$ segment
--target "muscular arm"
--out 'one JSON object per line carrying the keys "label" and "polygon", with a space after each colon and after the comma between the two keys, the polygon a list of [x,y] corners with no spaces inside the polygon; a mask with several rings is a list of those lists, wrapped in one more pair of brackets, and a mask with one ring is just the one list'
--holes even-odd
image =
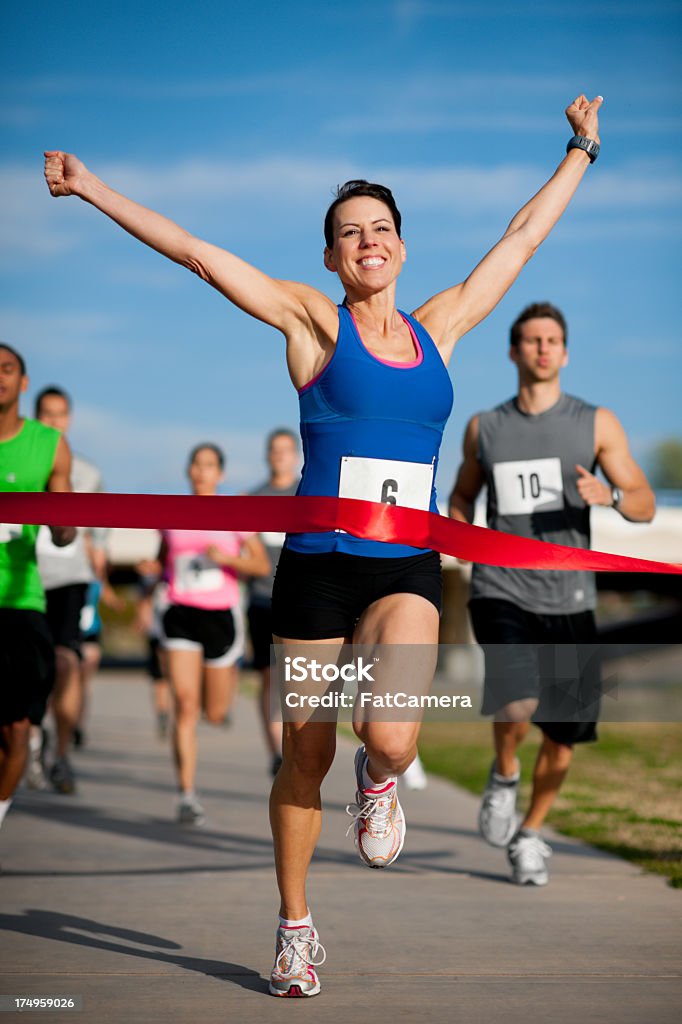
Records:
{"label": "muscular arm", "polygon": [[[595,418],[595,452],[598,463],[611,486],[619,488],[624,495],[618,510],[625,519],[635,522],[650,522],[655,513],[655,497],[642,470],[636,462],[630,452],[626,434],[618,418],[610,411],[604,408],[598,408]],[[607,506],[612,506],[611,487],[606,485],[582,466],[576,466],[579,476],[577,487],[584,501],[590,505],[600,504]]]}
{"label": "muscular arm", "polygon": [[291,375],[296,387],[306,383],[319,369],[329,355],[329,347],[336,340],[337,311],[332,301],[315,289],[296,283],[276,280],[230,252],[195,237],[166,217],[135,202],[110,188],[87,169],[75,156],[59,151],[47,151],[44,176],[53,197],[75,195],[94,206],[134,237],[173,261],[192,271],[223,294],[229,300],[250,315],[280,330],[286,336],[288,344],[287,358]]}
{"label": "muscular arm", "polygon": [[[589,165],[589,158],[583,151],[574,149],[568,153],[552,176],[534,197],[519,210],[510,223],[501,239],[480,262],[465,281],[434,296],[415,313],[437,343],[446,363],[457,341],[490,313],[514,282],[525,265],[556,224],[568,205]],[[574,134],[587,136],[598,142],[598,111],[603,99],[598,97],[590,103],[581,95],[565,111]]]}
{"label": "muscular arm", "polygon": [[472,523],[474,516],[474,507],[475,501],[485,482],[485,478],[478,457],[478,446],[479,432],[478,417],[474,416],[466,426],[463,442],[463,460],[459,468],[453,490],[450,496],[449,507],[449,513],[450,517],[462,522]]}
{"label": "muscular arm", "polygon": [[[72,458],[70,449],[65,437],[61,436],[59,440],[52,469],[47,486],[47,492],[71,492],[72,488],[70,479]],[[53,542],[55,546],[62,547],[68,545],[76,538],[76,527],[50,527]]]}

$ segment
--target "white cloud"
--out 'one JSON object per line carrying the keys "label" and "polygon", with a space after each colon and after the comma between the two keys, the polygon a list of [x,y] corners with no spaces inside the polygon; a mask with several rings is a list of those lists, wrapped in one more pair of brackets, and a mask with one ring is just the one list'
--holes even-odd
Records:
{"label": "white cloud", "polygon": [[10,344],[18,348],[26,358],[30,368],[35,358],[53,357],[58,353],[59,357],[94,362],[108,361],[117,363],[136,352],[134,342],[121,340],[125,333],[126,321],[123,317],[94,311],[46,311],[38,312],[28,309],[0,308],[0,336]]}
{"label": "white cloud", "polygon": [[[207,231],[206,216],[210,213],[210,227],[220,231],[230,221],[244,225],[257,209],[256,232],[277,235],[280,218],[294,208],[306,213],[314,207],[317,216],[330,198],[333,185],[358,175],[390,183],[404,208],[443,210],[464,220],[488,212],[511,214],[543,184],[549,168],[513,162],[492,167],[463,164],[425,167],[406,164],[380,165],[282,155],[241,161],[201,158],[160,165],[124,161],[93,167],[94,171],[115,188],[141,201],[190,223],[199,222],[195,230]],[[76,200],[54,200],[48,194],[36,165],[0,165],[0,232],[5,240],[0,258],[11,269],[29,258],[47,260],[70,252],[100,231],[101,220],[94,219],[92,210]],[[626,214],[648,212],[651,217],[660,210],[666,223],[675,218],[682,201],[682,182],[677,169],[668,160],[632,161],[610,171],[601,167],[590,173],[578,196],[579,209]]]}
{"label": "white cloud", "polygon": [[171,415],[165,421],[156,416],[153,421],[128,413],[120,413],[108,408],[90,406],[79,402],[75,410],[74,427],[71,436],[74,449],[96,462],[101,467],[108,489],[121,492],[182,492],[186,490],[185,466],[189,451],[199,442],[214,442],[224,449],[227,457],[227,491],[236,491],[254,486],[265,472],[263,431],[227,430],[221,421],[184,422]]}

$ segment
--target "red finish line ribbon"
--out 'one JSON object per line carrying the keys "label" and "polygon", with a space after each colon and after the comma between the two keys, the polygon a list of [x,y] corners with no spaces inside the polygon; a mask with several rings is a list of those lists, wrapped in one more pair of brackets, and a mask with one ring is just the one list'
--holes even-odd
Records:
{"label": "red finish line ribbon", "polygon": [[275,497],[236,497],[212,496],[4,492],[0,494],[0,522],[48,524],[52,526],[77,526],[152,529],[181,529],[294,533],[342,530],[362,538],[432,549],[473,562],[512,568],[682,574],[682,564],[655,561],[576,548],[525,538],[459,522],[429,512],[348,498],[297,496]]}

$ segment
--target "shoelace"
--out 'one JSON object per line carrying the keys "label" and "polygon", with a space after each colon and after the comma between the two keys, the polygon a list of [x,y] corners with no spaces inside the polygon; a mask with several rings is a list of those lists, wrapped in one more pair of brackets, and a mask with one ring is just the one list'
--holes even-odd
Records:
{"label": "shoelace", "polygon": [[531,868],[542,868],[544,865],[544,858],[552,856],[552,851],[548,844],[538,837],[534,836],[520,836],[518,841],[524,856],[531,860]]}
{"label": "shoelace", "polygon": [[[384,838],[391,830],[391,814],[393,802],[393,790],[387,794],[372,795],[365,792],[357,794],[364,798],[364,803],[358,807],[358,805],[347,805],[346,812],[352,819],[345,836],[349,834],[359,820],[363,820],[368,825],[371,818],[371,832],[378,838]],[[381,801],[385,801],[385,806],[378,806]]]}
{"label": "shoelace", "polygon": [[[322,966],[326,959],[326,950],[315,936],[302,937],[297,935],[286,939],[282,948],[277,955],[274,968],[288,974],[300,972],[302,968]],[[323,955],[319,961],[314,959],[319,950]],[[282,961],[286,961],[290,957],[290,962],[288,966],[283,968]]]}

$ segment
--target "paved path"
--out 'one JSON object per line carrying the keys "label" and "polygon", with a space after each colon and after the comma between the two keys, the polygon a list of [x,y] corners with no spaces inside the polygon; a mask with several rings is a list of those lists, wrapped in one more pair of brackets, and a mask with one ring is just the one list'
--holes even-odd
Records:
{"label": "paved path", "polygon": [[[404,794],[408,833],[401,859],[387,872],[373,872],[360,865],[346,831],[345,805],[352,796],[352,745],[343,741],[324,791],[326,819],[312,873],[311,904],[328,955],[321,996],[311,1000],[275,1000],[264,993],[271,962],[277,903],[267,819],[268,779],[253,704],[241,698],[232,729],[201,727],[199,789],[210,817],[204,829],[184,830],[173,824],[174,788],[167,748],[155,738],[147,684],[139,674],[105,673],[95,685],[89,746],[75,756],[80,790],[75,798],[21,791],[0,835],[0,993],[16,995],[81,994],[85,1009],[71,1018],[89,1024],[268,1022],[272,1021],[467,1022],[499,1020],[504,1024],[616,1024],[664,1024],[680,1019],[680,894],[631,865],[564,838],[555,840],[551,885],[539,891],[509,884],[503,852],[487,847],[475,834],[476,800],[438,779],[425,792]],[[35,1020],[69,1020],[67,1013],[42,1012]]]}

